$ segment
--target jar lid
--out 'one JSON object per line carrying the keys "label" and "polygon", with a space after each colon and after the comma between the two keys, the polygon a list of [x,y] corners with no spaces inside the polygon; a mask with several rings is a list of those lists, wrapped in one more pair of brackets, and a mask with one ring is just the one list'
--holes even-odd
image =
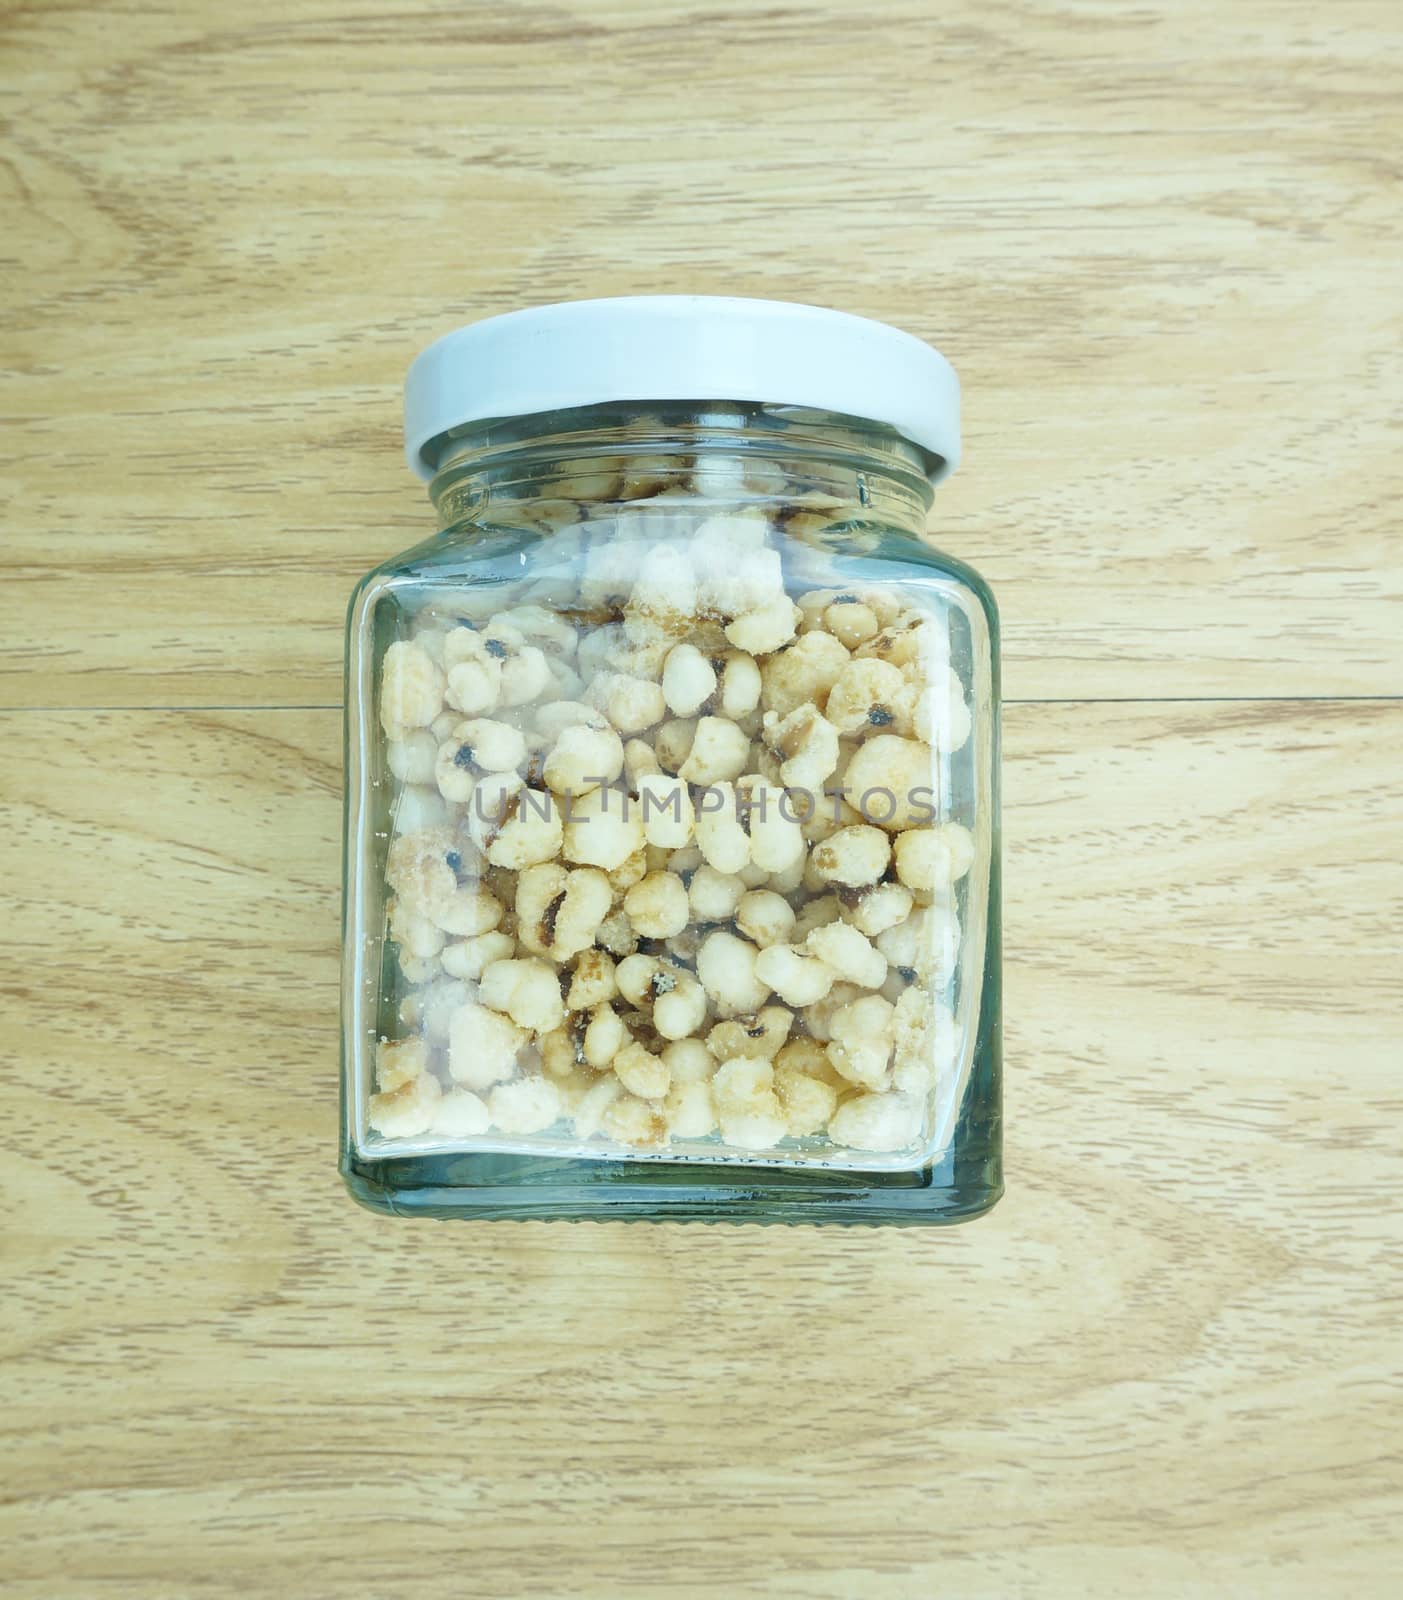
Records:
{"label": "jar lid", "polygon": [[564,302],[492,317],[448,333],[426,348],[410,366],[405,385],[405,444],[410,468],[425,481],[434,475],[423,448],[438,436],[465,423],[619,401],[730,400],[817,409],[886,424],[931,455],[929,477],[938,482],[959,464],[959,379],[941,353],[908,333],[866,318],[813,306],[761,299],[662,295]]}

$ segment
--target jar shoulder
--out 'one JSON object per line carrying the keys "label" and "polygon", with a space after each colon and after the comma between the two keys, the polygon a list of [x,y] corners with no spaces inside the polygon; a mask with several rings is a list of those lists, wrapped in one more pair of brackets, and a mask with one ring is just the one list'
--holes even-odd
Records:
{"label": "jar shoulder", "polygon": [[869,570],[883,569],[882,575],[894,582],[906,577],[928,583],[933,577],[949,581],[967,589],[977,598],[992,626],[997,626],[998,606],[990,584],[977,568],[939,547],[917,538],[903,530],[893,530],[872,551],[858,553],[857,559],[869,564]]}
{"label": "jar shoulder", "polygon": [[[847,548],[830,548],[824,555],[830,572],[821,581],[874,582],[923,589],[938,587],[962,593],[961,608],[981,615],[993,652],[997,654],[1000,626],[999,607],[989,582],[975,567],[907,529],[885,524],[871,524],[853,530]],[[821,576],[813,564],[813,552],[807,542],[796,541],[794,569]]]}
{"label": "jar shoulder", "polygon": [[[584,565],[599,547],[598,534],[582,538],[578,528],[554,532],[533,524],[475,521],[434,533],[388,557],[361,577],[352,594],[350,608],[352,612],[368,593],[400,584],[530,578],[537,568],[549,567],[557,574]],[[992,639],[998,639],[999,611],[991,585],[975,567],[937,546],[890,524],[874,524],[853,531],[850,542],[816,547],[777,528],[772,538],[782,557],[788,551],[786,587],[795,592],[846,577],[882,582],[927,585],[936,580],[967,591],[984,615]],[[649,543],[641,523],[638,530],[620,528],[611,543]]]}
{"label": "jar shoulder", "polygon": [[550,544],[538,528],[471,522],[449,531],[437,531],[387,557],[364,575],[360,581],[362,588],[378,580],[411,577],[456,576],[480,566],[489,565],[503,558],[519,558],[527,551],[539,553]]}

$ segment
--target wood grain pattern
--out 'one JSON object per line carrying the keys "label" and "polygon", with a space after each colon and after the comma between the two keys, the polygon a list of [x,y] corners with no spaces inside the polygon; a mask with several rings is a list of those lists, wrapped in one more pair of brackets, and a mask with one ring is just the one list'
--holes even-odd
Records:
{"label": "wood grain pattern", "polygon": [[1011,707],[1007,721],[1010,1195],[982,1223],[938,1235],[620,1225],[400,1225],[355,1210],[333,1175],[339,719],[334,712],[9,713],[0,868],[17,906],[5,933],[9,1246],[2,1306],[8,1492],[0,1512],[0,1568],[21,1595],[446,1595],[585,1597],[739,1595],[845,1597],[1390,1593],[1403,1498],[1396,1310],[1403,1178],[1396,1017],[1403,835],[1395,794],[1403,706],[1300,706]]}
{"label": "wood grain pattern", "polygon": [[[219,1597],[868,1600],[1392,1596],[1400,1563],[1403,1027],[1403,605],[1398,531],[1400,15],[1388,0],[1131,3],[1127,0],[831,0],[691,7],[674,0],[248,0],[240,5],[0,1],[5,133],[1,156],[0,941],[4,1249],[0,1256],[0,1591],[35,1600]],[[941,343],[965,377],[968,463],[940,496],[936,536],[995,582],[1006,618],[1008,1197],[987,1220],[942,1234],[597,1225],[399,1226],[356,1210],[334,1176],[341,610],[356,575],[427,530],[427,507],[398,458],[398,382],[413,351],[453,322],[551,298],[663,289],[808,298],[891,319]]]}
{"label": "wood grain pattern", "polygon": [[1391,0],[1188,0],[1172,7],[1083,0],[853,0],[696,8],[673,0],[580,0],[519,4],[340,0],[0,6],[10,95],[3,246],[8,581],[0,590],[0,694],[7,705],[332,704],[339,698],[340,612],[354,576],[428,530],[427,506],[398,458],[398,384],[413,352],[454,322],[551,298],[677,289],[810,299],[892,319],[944,345],[966,381],[968,462],[938,502],[939,538],[990,576],[1007,614],[1007,691],[1016,698],[1398,693],[1403,683],[1397,264],[1401,232],[1395,155],[1403,129],[1398,12]]}

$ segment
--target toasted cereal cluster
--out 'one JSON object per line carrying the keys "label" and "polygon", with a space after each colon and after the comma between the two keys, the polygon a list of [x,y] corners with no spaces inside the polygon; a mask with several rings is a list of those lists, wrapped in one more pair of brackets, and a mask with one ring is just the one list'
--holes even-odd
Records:
{"label": "toasted cereal cluster", "polygon": [[814,591],[784,572],[772,525],[758,509],[708,516],[655,541],[583,547],[572,582],[458,591],[449,605],[434,596],[382,656],[378,707],[394,789],[393,830],[385,864],[388,936],[397,948],[401,1037],[379,1042],[367,1121],[383,1139],[470,1140],[532,1136],[657,1149],[708,1140],[732,1150],[892,1151],[920,1143],[938,1082],[958,1054],[949,993],[960,949],[959,885],[976,858],[970,831],[940,816],[941,761],[969,739],[971,719],[937,613],[908,605],[893,586]]}

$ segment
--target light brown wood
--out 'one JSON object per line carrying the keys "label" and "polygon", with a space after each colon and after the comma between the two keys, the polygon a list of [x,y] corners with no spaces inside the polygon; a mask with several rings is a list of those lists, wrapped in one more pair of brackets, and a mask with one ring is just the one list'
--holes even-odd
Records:
{"label": "light brown wood", "polygon": [[0,871],[15,902],[6,930],[5,1397],[8,1496],[0,1514],[0,1569],[23,1595],[333,1595],[619,1596],[788,1595],[809,1597],[1391,1594],[1403,1497],[1396,1306],[1403,1180],[1397,1019],[1403,826],[1396,803],[1403,706],[1233,706],[1011,707],[1007,720],[1009,1196],[987,1220],[950,1232],[393,1223],[356,1210],[333,1174],[339,719],[334,712],[8,713]]}
{"label": "light brown wood", "polygon": [[[974,5],[563,0],[558,4],[0,4],[8,116],[3,195],[0,748],[4,1256],[0,1256],[0,1590],[37,1600],[283,1597],[855,1600],[1392,1595],[1400,1562],[1403,966],[1403,576],[1398,535],[1400,15],[1386,0]],[[335,1177],[341,609],[358,574],[428,531],[429,509],[398,457],[398,382],[416,348],[454,322],[551,298],[661,289],[819,300],[896,321],[943,345],[965,378],[967,462],[938,500],[937,537],[995,583],[1006,619],[1008,1197],[987,1220],[941,1233],[616,1225],[401,1225],[357,1211]]]}
{"label": "light brown wood", "polygon": [[1397,266],[1403,230],[1392,154],[1403,135],[1398,11],[1392,0],[977,4],[879,0],[785,6],[598,0],[512,6],[200,0],[168,7],[4,6],[11,124],[5,182],[5,315],[9,579],[0,592],[0,695],[8,705],[330,704],[340,696],[340,613],[355,575],[430,531],[429,508],[398,457],[399,382],[415,350],[455,322],[552,298],[668,289],[812,299],[893,320],[946,347],[966,383],[967,463],[938,500],[938,537],[994,581],[1006,615],[1007,692],[1016,698],[1398,693],[1403,682]]}

